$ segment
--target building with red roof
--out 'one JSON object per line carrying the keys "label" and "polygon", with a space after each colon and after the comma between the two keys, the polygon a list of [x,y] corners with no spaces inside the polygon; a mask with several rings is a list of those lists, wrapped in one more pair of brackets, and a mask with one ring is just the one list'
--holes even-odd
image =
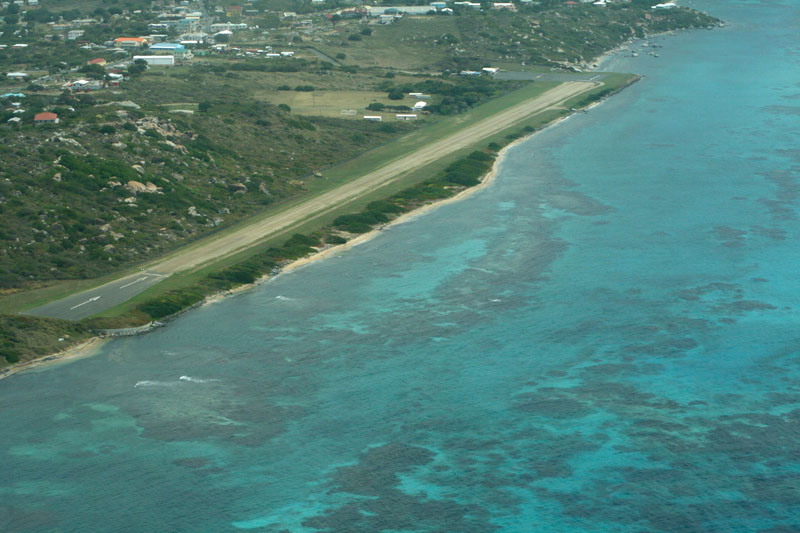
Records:
{"label": "building with red roof", "polygon": [[114,40],[116,46],[127,48],[135,48],[143,46],[145,43],[145,39],[140,37],[119,37]]}
{"label": "building with red roof", "polygon": [[48,123],[57,124],[59,120],[57,114],[50,112],[43,112],[35,115],[34,118],[34,124],[38,125],[41,124],[46,124]]}

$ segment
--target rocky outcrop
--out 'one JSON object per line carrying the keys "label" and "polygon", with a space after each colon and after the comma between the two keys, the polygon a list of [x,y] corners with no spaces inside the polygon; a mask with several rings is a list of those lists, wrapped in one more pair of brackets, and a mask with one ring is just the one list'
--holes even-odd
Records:
{"label": "rocky outcrop", "polygon": [[232,183],[228,185],[228,189],[235,194],[240,193],[245,194],[248,190],[246,185],[242,183]]}

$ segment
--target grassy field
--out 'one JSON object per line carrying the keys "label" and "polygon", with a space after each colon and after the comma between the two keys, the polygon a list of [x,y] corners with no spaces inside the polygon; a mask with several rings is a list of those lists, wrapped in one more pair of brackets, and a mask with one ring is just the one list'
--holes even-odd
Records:
{"label": "grassy field", "polygon": [[[388,98],[386,92],[378,91],[360,91],[356,90],[348,91],[316,91],[311,92],[293,91],[277,91],[268,93],[264,99],[275,105],[284,104],[289,105],[294,113],[315,116],[327,116],[363,120],[363,114],[384,116],[384,120],[395,120],[394,116],[395,112],[380,112],[370,111],[365,108],[371,103],[380,103],[386,105],[404,105],[413,106],[415,101],[408,97],[403,101],[393,101]],[[419,114],[418,119],[425,119],[424,115]],[[352,113],[343,113],[343,111],[352,111]]]}

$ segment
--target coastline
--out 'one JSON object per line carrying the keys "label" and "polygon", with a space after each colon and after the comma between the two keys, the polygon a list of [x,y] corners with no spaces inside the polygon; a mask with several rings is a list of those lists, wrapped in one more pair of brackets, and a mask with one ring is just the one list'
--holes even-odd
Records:
{"label": "coastline", "polygon": [[4,379],[21,372],[35,370],[44,367],[49,367],[53,366],[57,363],[64,363],[88,357],[93,356],[98,349],[109,340],[109,337],[95,336],[66,348],[61,351],[28,361],[12,365],[4,369],[0,370],[0,380]]}
{"label": "coastline", "polygon": [[[341,244],[322,249],[315,253],[292,261],[283,266],[277,274],[268,274],[251,283],[241,285],[232,289],[211,294],[198,303],[180,311],[146,328],[139,330],[134,334],[145,334],[195,308],[216,303],[230,296],[249,290],[278,276],[298,269],[315,262],[335,255],[373,239],[384,230],[423,215],[441,206],[462,200],[484,189],[493,183],[507,151],[522,142],[529,140],[539,133],[557,125],[580,111],[573,111],[565,115],[557,118],[540,129],[518,138],[514,140],[500,149],[490,170],[483,176],[478,184],[467,188],[450,197],[424,204],[399,216],[387,223]],[[22,363],[14,364],[0,371],[0,379],[28,370],[40,368],[92,356],[109,338],[120,335],[107,334],[92,337],[56,353],[50,354]],[[600,104],[610,97],[639,80],[639,76],[629,83],[580,110],[584,112]]]}

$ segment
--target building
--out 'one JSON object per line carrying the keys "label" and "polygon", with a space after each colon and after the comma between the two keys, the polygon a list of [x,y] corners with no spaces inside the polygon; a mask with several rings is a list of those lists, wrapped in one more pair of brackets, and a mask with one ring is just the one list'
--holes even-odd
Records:
{"label": "building", "polygon": [[34,115],[34,124],[36,125],[52,123],[52,124],[56,124],[59,122],[58,115],[54,113],[48,112],[45,112]]}
{"label": "building", "polygon": [[149,46],[148,52],[158,55],[174,55],[176,59],[188,59],[192,57],[192,54],[182,44],[176,43],[159,43]]}
{"label": "building", "polygon": [[414,104],[413,109],[414,111],[423,110],[427,105],[427,103],[423,101],[419,101]]}
{"label": "building", "polygon": [[368,121],[382,122],[382,117],[380,116],[363,116],[364,119]]}
{"label": "building", "polygon": [[243,8],[240,6],[232,5],[227,7],[226,12],[226,16],[230,18],[237,17],[241,17],[243,12]]}
{"label": "building", "polygon": [[103,88],[102,82],[98,80],[93,80],[79,79],[64,84],[63,88],[72,92],[88,92],[94,90],[99,90]]}
{"label": "building", "polygon": [[397,120],[406,121],[416,120],[418,115],[414,114],[397,114],[395,115]]}
{"label": "building", "polygon": [[172,55],[148,55],[146,56],[141,55],[137,56],[133,56],[133,60],[135,61],[140,59],[145,61],[148,66],[170,66],[174,65],[175,61],[175,57]]}
{"label": "building", "polygon": [[28,74],[23,72],[10,72],[6,74],[8,80],[19,80],[23,81],[27,79],[28,78]]}
{"label": "building", "polygon": [[134,48],[138,48],[142,47],[145,43],[144,39],[140,37],[119,37],[114,40],[114,44],[119,47],[127,49]]}
{"label": "building", "polygon": [[199,17],[185,17],[175,22],[174,26],[179,33],[185,33],[194,32],[200,29],[200,21]]}
{"label": "building", "polygon": [[98,65],[103,66],[106,64],[106,60],[103,58],[97,58],[87,61],[88,66],[89,65]]}
{"label": "building", "polygon": [[70,40],[76,40],[84,35],[85,31],[83,30],[71,30],[67,32],[67,39]]}

